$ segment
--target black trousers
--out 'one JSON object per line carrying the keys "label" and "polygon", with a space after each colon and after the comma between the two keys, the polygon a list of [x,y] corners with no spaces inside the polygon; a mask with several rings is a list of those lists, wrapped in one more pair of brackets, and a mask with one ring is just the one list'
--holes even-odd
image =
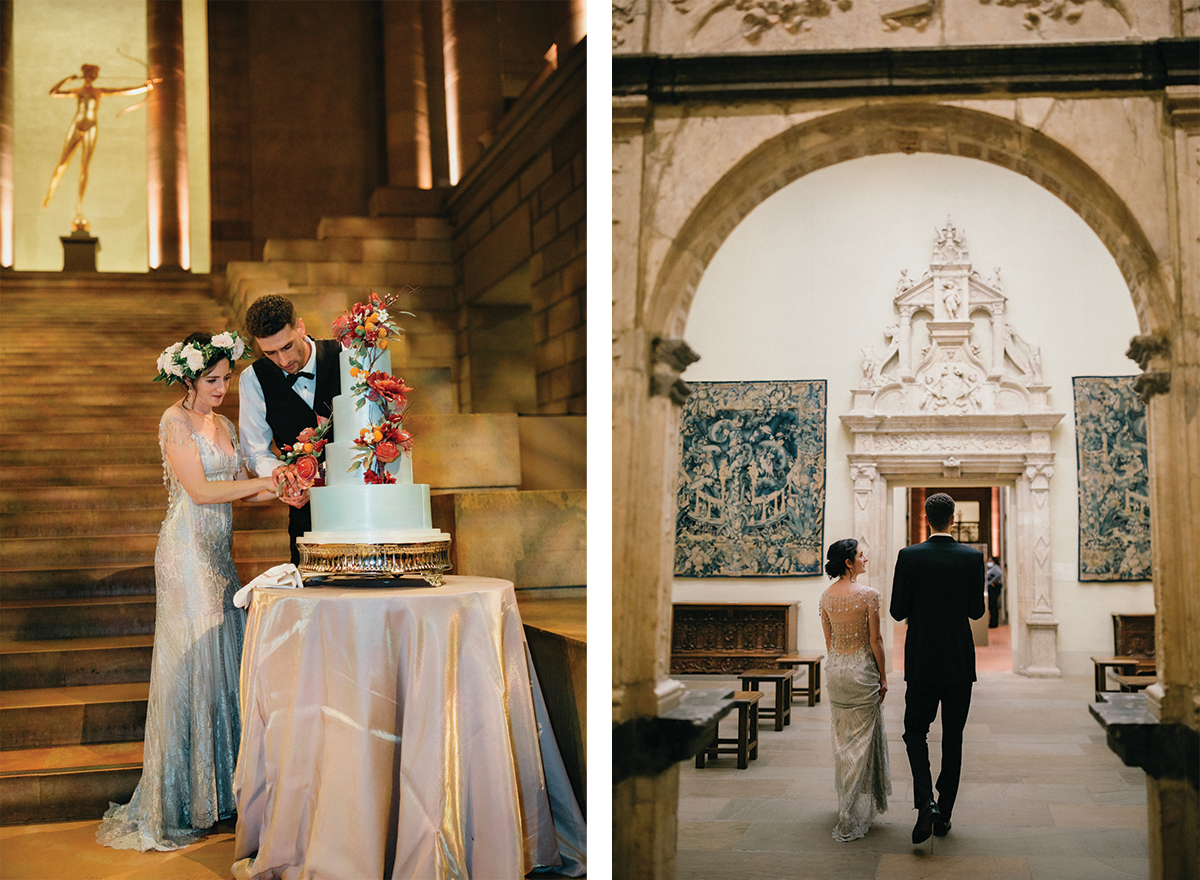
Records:
{"label": "black trousers", "polygon": [[963,733],[969,710],[972,688],[972,682],[936,683],[908,681],[906,685],[904,727],[904,740],[912,774],[915,807],[919,807],[933,797],[933,786],[929,761],[928,732],[941,704],[942,761],[937,783],[937,802],[942,816],[947,819],[951,816],[957,795],[961,773]]}
{"label": "black trousers", "polygon": [[998,584],[988,585],[989,628],[995,628],[999,626],[1000,610],[1000,601],[1002,586]]}
{"label": "black trousers", "polygon": [[309,504],[299,508],[291,508],[289,512],[289,530],[290,560],[293,565],[299,565],[299,553],[296,543],[297,538],[307,532],[311,531],[311,510]]}

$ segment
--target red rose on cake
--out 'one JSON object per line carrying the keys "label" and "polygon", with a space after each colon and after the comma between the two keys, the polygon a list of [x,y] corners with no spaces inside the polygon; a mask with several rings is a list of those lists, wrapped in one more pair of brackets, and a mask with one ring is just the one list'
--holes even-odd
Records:
{"label": "red rose on cake", "polygon": [[401,449],[394,443],[390,441],[382,441],[375,446],[375,457],[378,461],[386,464],[395,461],[401,454]]}
{"label": "red rose on cake", "polygon": [[386,372],[379,371],[370,373],[366,378],[367,392],[367,399],[373,402],[383,399],[402,407],[406,401],[404,394],[413,390],[413,389],[405,385],[402,379],[398,379]]}
{"label": "red rose on cake", "polygon": [[308,488],[312,487],[319,475],[319,465],[317,459],[312,455],[305,455],[297,460],[294,466],[297,478],[304,488]]}
{"label": "red rose on cake", "polygon": [[364,470],[364,483],[369,484],[391,484],[396,482],[395,476],[382,470],[378,473],[371,469]]}

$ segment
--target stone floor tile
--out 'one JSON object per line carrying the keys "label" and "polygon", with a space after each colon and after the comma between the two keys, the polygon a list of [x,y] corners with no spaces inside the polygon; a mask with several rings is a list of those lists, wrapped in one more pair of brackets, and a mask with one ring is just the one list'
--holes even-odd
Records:
{"label": "stone floor tile", "polygon": [[837,822],[836,811],[821,819],[798,824],[787,822],[754,822],[738,842],[736,850],[767,850],[798,853],[822,853],[854,855],[864,853],[893,853],[911,848],[911,821],[902,825],[886,823],[892,811],[878,817],[867,834],[858,840],[849,842],[836,841],[831,833]]}
{"label": "stone floor tile", "polygon": [[1026,827],[1051,826],[1055,824],[1050,811],[1046,804],[1028,800],[994,799],[974,798],[960,794],[953,811],[953,821],[956,828],[960,826],[1011,826]]}
{"label": "stone floor tile", "polygon": [[1149,880],[1149,867],[1147,859],[1127,858],[1110,858],[1033,856],[1028,858],[1031,871],[1031,880]]}
{"label": "stone floor tile", "polygon": [[1074,828],[1111,828],[1146,829],[1148,818],[1145,806],[1129,806],[1060,804],[1048,804],[1055,826]]}
{"label": "stone floor tile", "polygon": [[1049,804],[1071,804],[1094,805],[1093,797],[1086,785],[1048,784],[1026,782],[1017,784],[975,783],[960,783],[959,803],[968,802],[990,803],[1005,800],[1016,802],[1037,802]]}
{"label": "stone floor tile", "polygon": [[678,827],[677,850],[732,850],[752,825],[747,822],[724,822],[718,821],[688,822],[680,821]]}
{"label": "stone floor tile", "polygon": [[933,838],[933,851],[938,854],[965,855],[1007,855],[1081,857],[1136,857],[1148,859],[1146,833],[1123,828],[1107,829],[1012,826],[978,826],[960,825],[956,806],[954,823],[950,834],[943,838]]}
{"label": "stone floor tile", "polygon": [[930,856],[915,854],[892,854],[882,856],[876,876],[877,880],[1030,880],[1031,874],[1026,859],[1018,856],[999,857]]}
{"label": "stone floor tile", "polygon": [[726,806],[714,818],[725,821],[757,821],[802,823],[828,819],[831,829],[837,820],[837,799],[826,800],[742,799],[734,798],[729,800]]}
{"label": "stone floor tile", "polygon": [[679,821],[696,821],[713,820],[729,803],[730,798],[697,798],[681,796],[679,800],[678,813]]}
{"label": "stone floor tile", "polygon": [[[786,791],[793,786],[786,780],[743,778],[732,777],[727,773],[722,772],[719,776],[715,774],[708,779],[691,777],[680,781],[680,795],[689,797],[712,798],[720,797],[753,799],[757,798],[774,799],[786,797]],[[1091,803],[1090,796],[1087,802]]]}
{"label": "stone floor tile", "polygon": [[676,880],[729,880],[733,878],[769,878],[773,880],[875,880],[879,859],[879,855],[811,854],[799,860],[793,852],[734,852],[689,850],[677,852]]}
{"label": "stone floor tile", "polygon": [[1146,792],[1145,788],[1126,787],[1114,790],[1108,790],[1098,789],[1088,786],[1089,791],[1092,796],[1094,803],[1107,806],[1140,806],[1144,808],[1147,802]]}

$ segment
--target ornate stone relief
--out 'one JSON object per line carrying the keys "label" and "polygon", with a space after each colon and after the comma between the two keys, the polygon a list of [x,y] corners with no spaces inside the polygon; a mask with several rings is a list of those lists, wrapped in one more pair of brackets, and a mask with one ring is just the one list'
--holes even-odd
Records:
{"label": "ornate stone relief", "polygon": [[[731,7],[743,14],[741,22],[741,34],[749,43],[756,44],[764,33],[780,26],[791,35],[811,29],[811,20],[829,16],[834,6],[842,12],[850,11],[854,0],[747,0],[711,0],[692,28],[692,35],[696,34],[717,14]],[[694,0],[671,0],[671,4],[681,14],[690,14],[700,5]]]}
{"label": "ornate stone relief", "polygon": [[936,231],[931,264],[918,281],[910,277],[907,270],[901,270],[894,301],[901,320],[883,329],[888,342],[878,356],[870,345],[863,349],[861,388],[854,391],[855,411],[884,414],[1019,413],[1047,412],[1046,387],[1042,384],[1040,347],[1023,339],[1014,326],[1005,321],[1005,299],[998,267],[986,279],[972,267],[964,233],[949,220]]}
{"label": "ornate stone relief", "polygon": [[[1023,25],[1027,30],[1036,30],[1042,25],[1044,18],[1056,21],[1063,20],[1070,24],[1076,24],[1083,15],[1085,6],[1090,0],[980,0],[980,4],[989,4],[993,2],[1000,7],[1026,7]],[[1135,22],[1128,6],[1123,0],[1101,0],[1102,5],[1113,9],[1119,13],[1131,29],[1135,29]]]}
{"label": "ornate stone relief", "polygon": [[632,24],[636,16],[636,8],[638,0],[612,0],[612,45],[614,49],[623,45],[625,41],[622,31],[626,25]]}
{"label": "ornate stone relief", "polygon": [[915,2],[915,0],[891,0],[891,2],[881,2],[880,15],[885,29],[892,31],[905,27],[912,27],[919,31],[923,31],[933,18],[938,5],[937,0],[926,0],[926,2]]}

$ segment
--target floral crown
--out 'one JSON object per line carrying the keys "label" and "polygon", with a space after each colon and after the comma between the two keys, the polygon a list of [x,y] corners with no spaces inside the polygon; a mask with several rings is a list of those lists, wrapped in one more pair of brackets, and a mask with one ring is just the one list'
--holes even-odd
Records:
{"label": "floral crown", "polygon": [[230,360],[231,364],[244,356],[249,358],[250,354],[245,344],[236,331],[228,330],[212,337],[208,345],[197,342],[177,342],[165,349],[157,360],[158,373],[153,381],[162,381],[169,385],[173,383],[183,384],[185,379],[194,381],[199,377],[205,366],[218,354]]}

